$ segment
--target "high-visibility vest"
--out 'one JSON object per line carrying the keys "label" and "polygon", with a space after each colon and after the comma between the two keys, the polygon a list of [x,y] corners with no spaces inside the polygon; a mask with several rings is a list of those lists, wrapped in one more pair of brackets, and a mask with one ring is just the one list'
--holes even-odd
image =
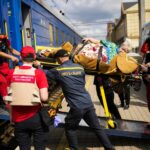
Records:
{"label": "high-visibility vest", "polygon": [[8,96],[6,97],[6,101],[10,103],[10,105],[30,106],[34,105],[38,105],[40,103],[40,99],[39,88],[37,87],[35,75],[35,70],[34,68],[28,69],[22,69],[16,68],[18,69],[15,69],[13,74],[12,79],[9,90],[8,91]]}

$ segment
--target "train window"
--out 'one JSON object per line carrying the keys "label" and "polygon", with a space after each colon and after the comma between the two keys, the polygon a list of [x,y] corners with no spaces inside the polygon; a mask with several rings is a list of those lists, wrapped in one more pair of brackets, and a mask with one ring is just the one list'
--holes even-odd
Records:
{"label": "train window", "polygon": [[63,31],[62,32],[62,44],[65,40],[65,35]]}
{"label": "train window", "polygon": [[54,42],[54,34],[53,25],[51,24],[49,24],[50,37],[50,46],[53,46]]}
{"label": "train window", "polygon": [[8,29],[7,22],[5,20],[4,23],[5,34],[8,35]]}
{"label": "train window", "polygon": [[59,44],[59,30],[56,26],[56,46],[60,45]]}

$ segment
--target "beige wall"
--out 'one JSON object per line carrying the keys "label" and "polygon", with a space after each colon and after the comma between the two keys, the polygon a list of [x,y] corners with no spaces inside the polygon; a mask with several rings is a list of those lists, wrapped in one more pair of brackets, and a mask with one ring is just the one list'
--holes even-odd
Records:
{"label": "beige wall", "polygon": [[126,19],[127,17],[127,36],[131,38],[138,38],[139,36],[139,24],[138,13],[133,13],[131,14],[127,14]]}
{"label": "beige wall", "polygon": [[[123,12],[121,17],[120,20],[119,24],[116,24],[116,25],[113,31],[112,32],[113,41],[116,42],[120,41],[123,37],[127,37],[131,39],[132,43],[132,44],[134,48],[139,46],[139,21],[138,8],[138,4],[135,5],[126,10],[122,11]],[[150,0],[145,0],[145,23],[150,22]]]}
{"label": "beige wall", "polygon": [[150,22],[150,12],[146,12],[145,15],[145,22]]}
{"label": "beige wall", "polygon": [[139,43],[139,22],[138,13],[129,13],[131,14],[127,14],[126,19],[127,17],[127,37],[130,38],[133,46],[133,48],[138,47]]}
{"label": "beige wall", "polygon": [[150,9],[150,0],[145,0],[145,9]]}

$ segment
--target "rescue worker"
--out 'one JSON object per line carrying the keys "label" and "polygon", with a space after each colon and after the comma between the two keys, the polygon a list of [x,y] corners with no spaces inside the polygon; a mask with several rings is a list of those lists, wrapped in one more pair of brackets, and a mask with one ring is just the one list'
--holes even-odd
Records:
{"label": "rescue worker", "polygon": [[14,122],[15,126],[15,136],[20,148],[20,150],[30,150],[31,144],[31,136],[33,136],[33,144],[35,148],[35,150],[45,150],[46,144],[47,128],[44,127],[40,117],[39,112],[41,107],[41,103],[47,103],[48,95],[48,84],[46,76],[44,72],[40,69],[36,69],[32,67],[34,59],[36,58],[35,51],[31,46],[26,46],[21,49],[21,59],[23,63],[23,65],[12,70],[10,72],[8,76],[8,84],[9,86],[8,95],[5,100],[10,103],[11,109],[11,113],[12,121]]}
{"label": "rescue worker", "polygon": [[[14,62],[18,62],[19,60],[18,58],[12,55],[8,54],[10,51],[10,53],[15,55],[20,56],[20,53],[16,50],[12,48],[10,42],[7,37],[8,36],[0,34],[0,94],[2,97],[6,96],[7,92],[7,83],[6,78],[8,74],[10,69],[9,70],[9,65],[8,61],[9,59]],[[2,101],[1,102],[2,104]]]}
{"label": "rescue worker", "polygon": [[91,127],[97,136],[99,140],[103,145],[106,150],[113,150],[115,149],[110,142],[107,136],[103,130],[100,126],[98,118],[95,112],[95,108],[94,107],[90,96],[88,92],[86,91],[85,86],[85,75],[84,68],[78,64],[73,63],[69,58],[68,52],[62,49],[55,54],[55,57],[57,60],[61,65],[58,67],[50,70],[46,72],[48,80],[54,80],[58,81],[61,85],[64,95],[68,104],[70,108],[69,113],[68,113],[66,118],[65,119],[65,128],[66,136],[68,140],[70,150],[79,150],[78,146],[78,142],[76,132],[78,127],[81,120],[82,119]]}

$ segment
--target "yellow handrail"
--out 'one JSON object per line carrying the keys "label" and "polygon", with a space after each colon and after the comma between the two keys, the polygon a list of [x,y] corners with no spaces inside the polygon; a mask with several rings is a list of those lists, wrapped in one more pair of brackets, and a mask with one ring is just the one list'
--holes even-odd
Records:
{"label": "yellow handrail", "polygon": [[25,38],[24,34],[25,36],[24,31],[23,29],[21,30],[22,34],[22,42],[23,48],[25,45]]}
{"label": "yellow handrail", "polygon": [[36,33],[34,33],[34,42],[35,50],[37,53],[37,48],[36,37]]}
{"label": "yellow handrail", "polygon": [[4,21],[5,33],[8,37],[8,30],[7,23],[8,22]]}

